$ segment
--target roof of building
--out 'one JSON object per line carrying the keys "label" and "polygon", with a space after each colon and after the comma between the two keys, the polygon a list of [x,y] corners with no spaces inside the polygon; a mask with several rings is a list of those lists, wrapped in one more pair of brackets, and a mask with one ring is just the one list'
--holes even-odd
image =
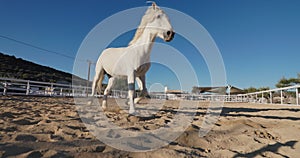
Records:
{"label": "roof of building", "polygon": [[198,89],[200,93],[204,93],[207,92],[211,93],[226,94],[228,92],[229,94],[229,88],[230,90],[230,94],[241,94],[245,92],[243,90],[233,86],[220,86],[218,87],[197,87],[197,89]]}
{"label": "roof of building", "polygon": [[167,90],[166,93],[169,94],[184,94],[186,93],[180,90]]}

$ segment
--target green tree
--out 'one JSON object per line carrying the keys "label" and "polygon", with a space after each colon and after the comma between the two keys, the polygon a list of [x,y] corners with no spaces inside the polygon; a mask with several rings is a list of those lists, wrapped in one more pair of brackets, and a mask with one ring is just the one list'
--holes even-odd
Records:
{"label": "green tree", "polygon": [[[252,87],[251,87],[244,89],[245,94],[246,93],[250,93],[262,91],[268,90],[271,88],[267,87],[262,87],[258,88]],[[265,93],[264,96],[264,97],[268,98],[270,94],[269,93]],[[261,94],[256,95],[259,97],[260,97],[263,95]]]}
{"label": "green tree", "polygon": [[300,84],[300,73],[298,73],[297,76],[297,78],[290,78],[288,79],[284,77],[280,79],[276,85],[276,87],[280,88],[283,87],[294,86],[292,85]]}
{"label": "green tree", "polygon": [[288,78],[287,80],[285,77],[282,77],[275,86],[278,88],[286,87],[291,86],[291,84]]}
{"label": "green tree", "polygon": [[257,91],[261,91],[270,90],[270,88],[268,87],[261,87],[257,89],[259,90]]}
{"label": "green tree", "polygon": [[257,92],[259,90],[257,88],[253,87],[248,87],[250,88],[245,88],[244,91],[246,93],[250,93]]}

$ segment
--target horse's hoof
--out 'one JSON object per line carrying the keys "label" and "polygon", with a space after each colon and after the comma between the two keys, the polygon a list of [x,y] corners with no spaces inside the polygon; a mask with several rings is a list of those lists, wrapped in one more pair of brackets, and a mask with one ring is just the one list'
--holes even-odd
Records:
{"label": "horse's hoof", "polygon": [[134,101],[135,104],[139,104],[139,102],[143,99],[141,98],[135,98]]}
{"label": "horse's hoof", "polygon": [[137,113],[135,112],[131,114],[129,112],[128,117],[134,116],[135,118],[137,115]]}
{"label": "horse's hoof", "polygon": [[136,115],[137,114],[135,110],[129,110],[129,116]]}

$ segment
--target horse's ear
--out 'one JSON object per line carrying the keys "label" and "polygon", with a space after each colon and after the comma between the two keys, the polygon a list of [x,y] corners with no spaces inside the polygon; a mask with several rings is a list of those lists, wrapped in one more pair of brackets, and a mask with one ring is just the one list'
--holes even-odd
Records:
{"label": "horse's ear", "polygon": [[152,2],[152,7],[154,10],[158,7],[157,6],[155,2]]}

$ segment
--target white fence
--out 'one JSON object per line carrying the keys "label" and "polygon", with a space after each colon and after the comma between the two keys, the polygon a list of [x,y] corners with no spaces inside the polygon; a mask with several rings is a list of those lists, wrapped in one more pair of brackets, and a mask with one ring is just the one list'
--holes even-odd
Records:
{"label": "white fence", "polygon": [[286,87],[262,91],[251,93],[237,95],[243,102],[251,102],[269,104],[282,104],[299,105],[299,93],[300,85],[296,85],[292,86]]}
{"label": "white fence", "polygon": [[[274,89],[251,93],[234,95],[206,95],[184,94],[176,95],[172,94],[156,93],[150,93],[151,98],[156,99],[162,99],[179,100],[184,99],[184,100],[207,101],[213,101],[236,102],[247,102],[269,104],[284,104],[299,105],[299,93],[300,85],[296,85],[294,86]],[[24,95],[47,96],[75,96],[73,97],[87,96],[87,94],[91,94],[91,87],[80,86],[76,86],[69,84],[63,84],[44,82],[24,80],[7,78],[0,78],[0,95]],[[127,98],[127,91],[112,90],[110,97],[119,98]]]}
{"label": "white fence", "polygon": [[89,92],[90,90],[91,89],[83,86],[73,86],[70,84],[63,84],[44,82],[34,81],[17,79],[5,78],[0,78],[0,94],[3,95],[25,95],[46,96],[85,96],[87,92]]}
{"label": "white fence", "polygon": [[[206,101],[214,101],[235,102],[249,102],[251,103],[270,104],[295,105],[299,105],[299,97],[300,99],[299,93],[300,85],[296,85],[294,86],[293,86],[268,90],[251,93],[234,95],[206,95],[184,94],[176,95],[172,94],[156,93],[150,93],[151,98],[156,99],[161,99],[180,100],[184,99],[185,100]],[[119,97],[123,98],[127,96],[127,92],[125,91],[113,91],[111,95],[114,97]]]}

